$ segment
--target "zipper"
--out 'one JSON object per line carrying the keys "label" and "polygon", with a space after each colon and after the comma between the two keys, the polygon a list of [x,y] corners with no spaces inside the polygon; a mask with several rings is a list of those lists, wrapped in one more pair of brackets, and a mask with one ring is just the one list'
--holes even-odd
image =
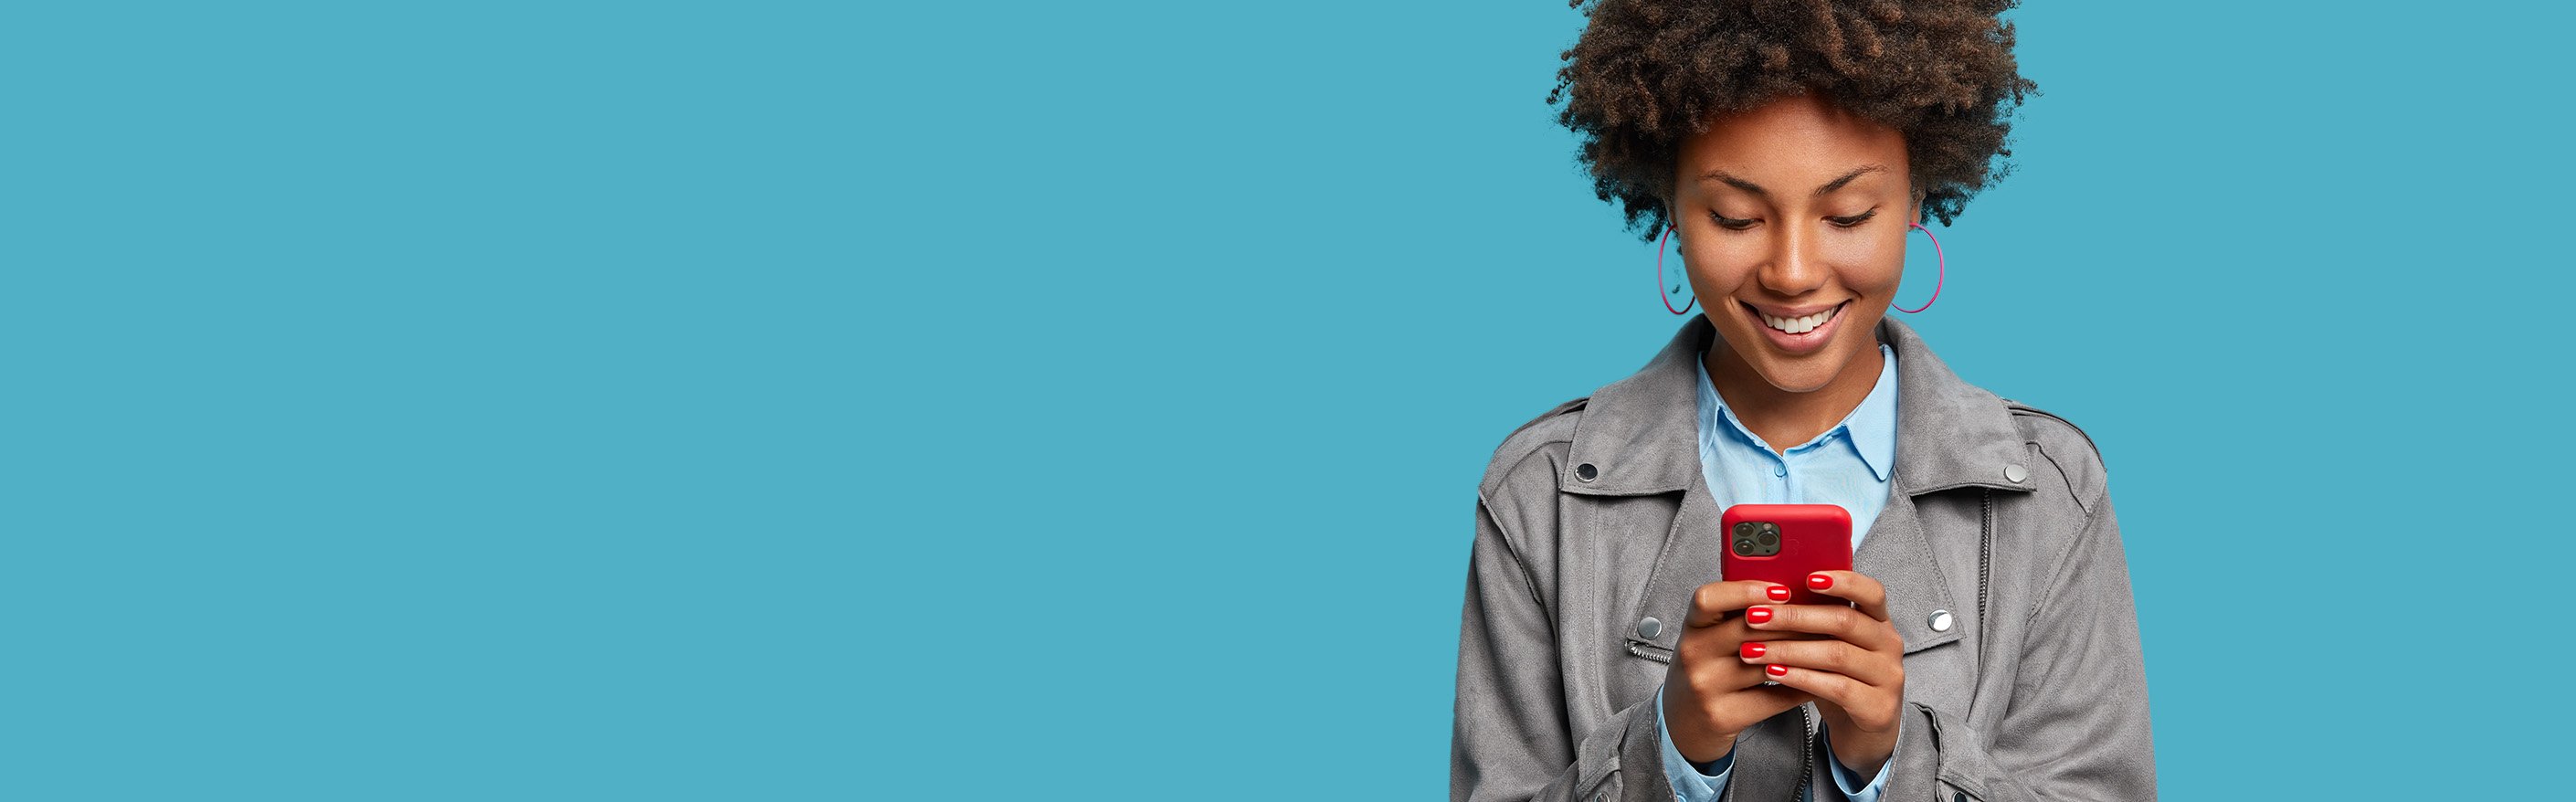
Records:
{"label": "zipper", "polygon": [[[1806,703],[1799,706],[1806,738],[1802,739],[1800,780],[1793,798],[1799,802],[1808,802],[1807,792],[1814,772],[1813,753],[1817,732],[1814,715]],[[1743,783],[1729,782],[1721,795],[1722,802],[1730,802],[1735,799],[1736,791]]]}
{"label": "zipper", "polygon": [[1806,736],[1802,741],[1802,755],[1800,780],[1793,798],[1802,802],[1807,802],[1810,783],[1814,772],[1813,757],[1814,746],[1817,739],[1817,729],[1813,714],[1807,705],[1802,704],[1799,708]]}
{"label": "zipper", "polygon": [[1978,594],[1978,628],[1976,632],[1981,644],[1986,640],[1988,618],[1987,613],[1989,590],[1990,556],[1994,539],[1993,510],[1993,491],[1989,488],[1984,490],[1981,500],[1981,529]]}

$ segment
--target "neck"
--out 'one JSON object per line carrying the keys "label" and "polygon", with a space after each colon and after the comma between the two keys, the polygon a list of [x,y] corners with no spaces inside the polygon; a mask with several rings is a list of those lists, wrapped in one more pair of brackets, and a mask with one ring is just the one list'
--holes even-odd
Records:
{"label": "neck", "polygon": [[1875,340],[1823,386],[1809,391],[1790,391],[1776,387],[1754,370],[1723,338],[1713,338],[1703,360],[1713,387],[1739,421],[1776,452],[1805,443],[1837,425],[1869,395],[1885,365]]}

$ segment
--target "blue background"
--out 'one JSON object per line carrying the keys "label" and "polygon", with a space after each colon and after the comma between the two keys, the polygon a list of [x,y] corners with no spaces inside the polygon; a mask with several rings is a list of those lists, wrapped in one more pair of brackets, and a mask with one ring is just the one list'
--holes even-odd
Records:
{"label": "blue background", "polygon": [[[849,799],[941,795],[1438,798],[1445,793],[1452,669],[1476,481],[1491,450],[1520,421],[1637,369],[1677,325],[1649,293],[1650,253],[1589,190],[1543,98],[1582,18],[1557,3],[928,5],[451,2],[361,9],[344,4],[18,6],[0,15],[0,366],[7,376],[0,484],[0,795],[13,799]],[[2329,797],[2404,798],[2425,784],[2534,783],[2563,757],[2567,448],[2554,320],[2568,304],[2565,12],[2540,6],[2057,2],[2018,11],[2023,71],[2042,86],[2017,129],[2017,170],[1941,233],[1955,272],[1919,328],[1965,378],[2081,422],[2109,456],[2146,640],[2163,792],[2176,800],[2256,796],[2287,772]]]}

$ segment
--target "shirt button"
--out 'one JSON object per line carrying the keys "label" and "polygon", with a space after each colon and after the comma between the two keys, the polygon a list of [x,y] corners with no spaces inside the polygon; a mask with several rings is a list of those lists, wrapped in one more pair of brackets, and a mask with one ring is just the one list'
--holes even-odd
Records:
{"label": "shirt button", "polygon": [[1650,640],[1655,639],[1661,632],[1661,622],[1655,617],[1646,617],[1637,624],[1636,631],[1639,637]]}
{"label": "shirt button", "polygon": [[2004,470],[2004,474],[2008,481],[2015,483],[2022,483],[2027,477],[2027,469],[2022,464],[2008,464]]}
{"label": "shirt button", "polygon": [[1948,610],[1936,610],[1929,614],[1927,624],[1934,632],[1946,632],[1953,626],[1953,616]]}
{"label": "shirt button", "polygon": [[1775,477],[1785,477],[1786,473],[1786,468],[1784,463],[1782,464],[1775,465]]}
{"label": "shirt button", "polygon": [[1599,474],[1598,469],[1591,462],[1578,465],[1575,472],[1578,479],[1583,482],[1592,482]]}

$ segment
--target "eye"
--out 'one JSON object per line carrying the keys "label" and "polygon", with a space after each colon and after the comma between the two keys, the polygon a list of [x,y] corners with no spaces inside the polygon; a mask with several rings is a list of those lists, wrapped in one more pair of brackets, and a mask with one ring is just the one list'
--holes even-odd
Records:
{"label": "eye", "polygon": [[1877,210],[1874,208],[1866,212],[1856,215],[1836,217],[1830,216],[1824,219],[1837,226],[1843,228],[1853,228],[1875,216]]}
{"label": "eye", "polygon": [[1748,229],[1756,222],[1751,219],[1741,219],[1729,218],[1719,214],[1712,210],[1709,215],[1715,223],[1722,228],[1729,230],[1740,231]]}

